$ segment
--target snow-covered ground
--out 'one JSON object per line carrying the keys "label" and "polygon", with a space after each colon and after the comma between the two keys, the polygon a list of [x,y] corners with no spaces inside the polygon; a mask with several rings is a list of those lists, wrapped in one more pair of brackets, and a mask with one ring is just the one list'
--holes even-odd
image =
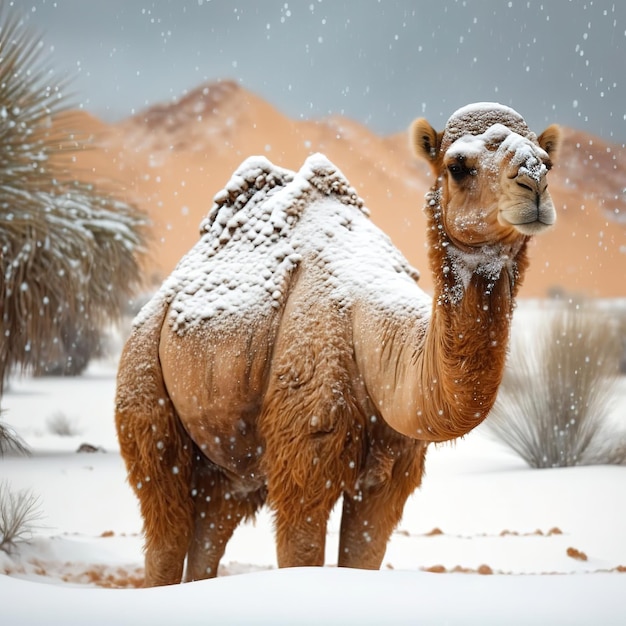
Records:
{"label": "snow-covered ground", "polygon": [[[229,544],[217,579],[159,589],[135,589],[142,581],[141,521],[134,496],[127,484],[114,430],[113,407],[116,361],[95,362],[79,379],[13,378],[2,400],[3,420],[13,426],[33,450],[30,457],[10,455],[0,459],[0,481],[10,484],[12,490],[28,489],[38,496],[42,515],[31,542],[10,555],[0,552],[0,620],[3,625],[38,624],[152,624],[354,624],[626,624],[626,466],[601,466],[534,471],[480,428],[456,444],[432,447],[427,457],[427,474],[422,488],[409,499],[402,522],[391,539],[380,573],[335,568],[338,539],[338,514],[330,520],[326,568],[276,570],[271,515],[265,510],[254,523],[240,527]],[[626,384],[623,380],[614,410],[616,420],[626,421]],[[76,452],[83,442],[102,449],[96,453]],[[74,434],[62,437],[52,432],[66,423]]]}

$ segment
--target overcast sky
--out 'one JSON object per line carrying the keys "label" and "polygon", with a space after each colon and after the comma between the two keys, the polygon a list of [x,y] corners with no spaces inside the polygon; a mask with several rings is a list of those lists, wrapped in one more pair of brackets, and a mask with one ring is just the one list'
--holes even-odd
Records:
{"label": "overcast sky", "polygon": [[537,131],[553,121],[592,132],[610,141],[626,143],[626,2],[622,0],[380,0],[16,0],[12,3],[42,35],[48,60],[54,67],[75,77],[72,83],[76,103],[107,121],[119,120],[154,103],[175,99],[207,80],[233,78],[293,118],[316,118],[343,113],[382,134],[403,131],[415,116],[424,115],[439,129],[454,110],[472,101],[497,101],[515,107]]}

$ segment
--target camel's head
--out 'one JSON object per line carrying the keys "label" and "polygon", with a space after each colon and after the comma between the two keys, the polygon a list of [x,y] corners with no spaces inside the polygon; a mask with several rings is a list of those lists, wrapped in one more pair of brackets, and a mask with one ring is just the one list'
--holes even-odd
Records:
{"label": "camel's head", "polygon": [[547,175],[559,145],[560,133],[558,126],[549,126],[538,138],[528,128],[523,118],[511,108],[493,103],[479,103],[462,108],[451,117],[442,132],[435,131],[425,119],[421,118],[414,121],[411,127],[411,140],[415,153],[429,162],[437,179],[444,228],[453,241],[466,246],[474,246],[497,241],[508,242],[539,233],[551,226],[556,221],[556,214],[552,200],[547,190]]}

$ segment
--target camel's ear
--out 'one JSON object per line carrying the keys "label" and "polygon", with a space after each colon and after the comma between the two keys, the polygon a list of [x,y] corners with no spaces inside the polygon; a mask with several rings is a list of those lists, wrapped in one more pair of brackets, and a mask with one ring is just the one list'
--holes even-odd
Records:
{"label": "camel's ear", "polygon": [[539,136],[538,141],[540,147],[546,151],[552,160],[555,160],[558,153],[561,142],[561,128],[557,125],[551,125]]}
{"label": "camel's ear", "polygon": [[409,132],[409,137],[411,146],[415,155],[426,160],[432,164],[437,159],[443,133],[439,133],[423,118],[417,118],[411,125]]}

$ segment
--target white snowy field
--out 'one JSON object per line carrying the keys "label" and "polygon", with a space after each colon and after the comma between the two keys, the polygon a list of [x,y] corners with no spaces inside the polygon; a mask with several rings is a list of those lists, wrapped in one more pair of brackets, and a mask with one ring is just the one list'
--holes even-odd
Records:
{"label": "white snowy field", "polygon": [[[427,473],[422,488],[409,499],[402,522],[391,539],[381,572],[336,569],[339,515],[334,515],[329,526],[326,567],[276,570],[271,515],[265,510],[254,524],[241,526],[228,546],[218,579],[157,589],[135,589],[142,581],[141,521],[134,496],[127,484],[114,430],[113,407],[116,363],[113,359],[94,363],[82,378],[13,378],[2,400],[3,420],[15,428],[33,451],[30,457],[10,455],[0,459],[0,479],[14,490],[29,489],[39,498],[41,515],[31,541],[10,555],[0,552],[0,621],[7,626],[27,624],[169,624],[465,624],[626,624],[626,466],[600,466],[534,471],[480,428],[455,444],[430,448],[427,459]],[[616,421],[626,422],[626,383],[623,379],[613,411]],[[97,453],[76,452],[83,442],[101,448]],[[65,422],[74,434],[65,437],[53,433]]]}

